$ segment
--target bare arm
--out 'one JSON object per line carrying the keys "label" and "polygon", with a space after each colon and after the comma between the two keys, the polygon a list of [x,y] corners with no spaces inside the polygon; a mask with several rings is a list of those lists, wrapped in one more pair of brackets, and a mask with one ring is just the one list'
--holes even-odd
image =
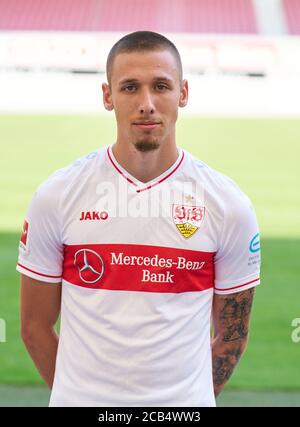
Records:
{"label": "bare arm", "polygon": [[255,287],[241,292],[222,296],[220,295],[214,295],[212,321],[213,319],[214,334],[212,340],[212,349],[213,377],[215,396],[219,395],[232,373],[247,345],[248,337],[248,331],[252,304]]}
{"label": "bare arm", "polygon": [[61,301],[61,283],[50,283],[42,282],[21,274],[20,304],[21,326],[21,335],[28,351],[40,374],[50,388],[52,388],[54,376],[58,341],[58,336],[55,330],[55,325],[60,313]]}

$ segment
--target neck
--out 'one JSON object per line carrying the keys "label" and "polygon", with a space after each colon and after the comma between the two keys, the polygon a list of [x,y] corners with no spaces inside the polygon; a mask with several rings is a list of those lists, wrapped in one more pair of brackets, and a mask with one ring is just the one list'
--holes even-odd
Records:
{"label": "neck", "polygon": [[130,174],[138,180],[145,183],[150,181],[159,176],[171,167],[176,162],[178,155],[177,148],[175,142],[171,143],[167,142],[157,149],[149,152],[141,152],[136,149],[133,144],[123,143],[118,141],[112,146],[112,151],[118,163]]}

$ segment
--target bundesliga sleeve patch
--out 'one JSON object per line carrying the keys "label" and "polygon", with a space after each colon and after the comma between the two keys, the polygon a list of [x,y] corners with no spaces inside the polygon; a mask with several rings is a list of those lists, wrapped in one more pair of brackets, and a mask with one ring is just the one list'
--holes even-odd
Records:
{"label": "bundesliga sleeve patch", "polygon": [[22,232],[21,235],[20,242],[20,246],[26,249],[27,240],[29,224],[25,219]]}

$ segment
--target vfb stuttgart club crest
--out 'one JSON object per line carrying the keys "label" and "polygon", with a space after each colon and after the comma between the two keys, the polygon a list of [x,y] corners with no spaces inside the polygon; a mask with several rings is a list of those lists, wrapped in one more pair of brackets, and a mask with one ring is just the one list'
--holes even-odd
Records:
{"label": "vfb stuttgart club crest", "polygon": [[199,228],[203,221],[205,213],[205,207],[201,206],[179,205],[174,204],[172,214],[174,222],[177,228],[182,235],[186,238],[191,237]]}

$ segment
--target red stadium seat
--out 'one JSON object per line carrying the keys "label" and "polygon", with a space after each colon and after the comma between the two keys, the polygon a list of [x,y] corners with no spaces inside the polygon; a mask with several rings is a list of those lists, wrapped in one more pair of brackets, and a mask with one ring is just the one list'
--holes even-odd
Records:
{"label": "red stadium seat", "polygon": [[299,0],[283,0],[283,6],[285,11],[286,19],[287,24],[289,32],[292,35],[300,35],[300,7]]}
{"label": "red stadium seat", "polygon": [[[46,2],[38,0],[0,0],[0,30],[88,31],[132,31],[144,29],[163,32],[240,33],[257,33],[256,20],[252,0],[128,0],[124,1],[116,0],[50,0]],[[290,0],[286,3],[294,3]]]}

